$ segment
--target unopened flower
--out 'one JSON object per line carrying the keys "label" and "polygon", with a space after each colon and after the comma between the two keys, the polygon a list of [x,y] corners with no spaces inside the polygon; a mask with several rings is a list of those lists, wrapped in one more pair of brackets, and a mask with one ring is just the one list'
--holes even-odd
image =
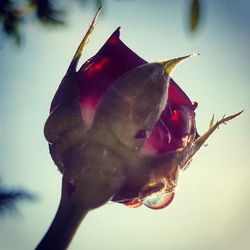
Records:
{"label": "unopened flower", "polygon": [[50,153],[55,163],[63,175],[61,200],[57,213],[49,230],[36,249],[66,249],[85,214],[90,210],[98,207],[111,200],[132,207],[137,207],[143,204],[152,209],[164,208],[173,200],[179,172],[185,170],[194,155],[218,126],[234,118],[241,113],[225,117],[215,123],[212,118],[208,131],[200,136],[196,131],[195,110],[198,104],[191,101],[170,76],[176,65],[191,56],[186,56],[162,62],[148,63],[127,47],[120,39],[120,29],[115,31],[96,55],[88,60],[77,71],[77,64],[94,28],[96,16],[87,33],[80,44],[66,73],[51,103],[50,114],[46,122],[44,131],[46,139],[49,143]]}
{"label": "unopened flower", "polygon": [[109,200],[126,204],[131,207],[136,207],[144,204],[151,208],[158,209],[167,206],[173,199],[179,171],[184,170],[193,156],[214,130],[221,124],[233,118],[239,114],[222,119],[215,124],[211,123],[208,131],[200,137],[197,132],[195,122],[195,109],[198,103],[193,103],[170,76],[173,69],[178,63],[190,56],[182,57],[163,62],[149,63],[130,50],[120,39],[120,29],[118,28],[111,36],[96,55],[91,58],[77,71],[76,66],[82,51],[92,31],[92,26],[77,51],[62,82],[57,91],[51,105],[50,114],[45,126],[45,136],[49,143],[51,156],[64,177],[63,186],[69,196],[78,197],[85,206],[91,209],[102,205]]}

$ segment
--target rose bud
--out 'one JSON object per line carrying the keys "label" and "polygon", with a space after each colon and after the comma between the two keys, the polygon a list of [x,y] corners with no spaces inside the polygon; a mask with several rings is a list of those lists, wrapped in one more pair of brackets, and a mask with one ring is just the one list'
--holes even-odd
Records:
{"label": "rose bud", "polygon": [[186,56],[162,62],[148,63],[133,52],[119,38],[119,28],[114,32],[96,55],[88,60],[77,70],[77,64],[94,28],[98,12],[75,54],[71,63],[52,101],[49,118],[46,122],[44,132],[49,145],[51,156],[63,176],[61,201],[55,218],[49,230],[39,245],[36,249],[65,249],[70,242],[81,221],[88,211],[102,205],[111,200],[132,207],[137,207],[143,204],[152,209],[164,208],[173,200],[179,172],[186,168],[193,156],[220,124],[227,122],[240,114],[224,118],[216,123],[211,122],[209,129],[202,137],[197,133],[195,121],[195,109],[198,105],[192,102],[170,76],[176,65],[191,56]]}

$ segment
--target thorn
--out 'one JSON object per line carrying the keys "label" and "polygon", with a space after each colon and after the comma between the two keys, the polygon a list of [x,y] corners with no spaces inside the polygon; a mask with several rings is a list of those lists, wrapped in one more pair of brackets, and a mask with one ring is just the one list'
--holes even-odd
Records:
{"label": "thorn", "polygon": [[187,59],[195,56],[200,55],[197,53],[193,53],[195,54],[192,54],[185,56],[177,58],[171,59],[167,61],[165,61],[159,63],[163,65],[165,70],[168,75],[172,75],[171,74],[177,65]]}
{"label": "thorn", "polygon": [[78,48],[75,53],[73,58],[67,71],[67,73],[74,72],[76,72],[76,68],[79,60],[87,44],[88,43],[93,32],[96,24],[97,24],[97,19],[100,13],[103,9],[103,5],[101,5],[98,10],[93,19],[88,30],[82,40],[78,47]]}

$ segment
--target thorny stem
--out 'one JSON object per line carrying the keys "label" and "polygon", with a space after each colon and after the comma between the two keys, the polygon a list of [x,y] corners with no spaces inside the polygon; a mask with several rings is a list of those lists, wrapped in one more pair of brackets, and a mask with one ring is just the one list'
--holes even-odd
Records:
{"label": "thorny stem", "polygon": [[[177,151],[171,151],[161,154],[157,157],[153,156],[154,157],[148,157],[150,163],[149,166],[149,171],[155,175],[157,175],[161,176],[165,173],[170,171],[170,169],[174,170],[177,167],[182,170],[185,170],[192,159],[192,158],[207,140],[215,131],[220,125],[224,124],[240,115],[243,111],[242,111],[238,113],[227,117],[223,117],[222,119],[218,121],[214,124],[214,116],[212,119],[210,123],[208,131],[203,134],[199,138],[195,139],[195,134],[193,135],[189,141],[187,146],[181,150]],[[156,166],[152,169],[151,166]],[[155,167],[159,165],[159,168]]]}
{"label": "thorny stem", "polygon": [[181,165],[180,167],[184,170],[187,166],[190,160],[202,146],[210,136],[210,135],[214,133],[214,132],[220,125],[225,124],[231,120],[232,120],[241,114],[244,111],[242,111],[227,117],[223,117],[222,119],[218,121],[214,124],[214,116],[213,116],[211,121],[210,122],[209,128],[207,132],[206,132],[197,139],[193,141],[191,141],[187,147],[183,149],[184,154],[181,152],[180,154],[182,158]]}

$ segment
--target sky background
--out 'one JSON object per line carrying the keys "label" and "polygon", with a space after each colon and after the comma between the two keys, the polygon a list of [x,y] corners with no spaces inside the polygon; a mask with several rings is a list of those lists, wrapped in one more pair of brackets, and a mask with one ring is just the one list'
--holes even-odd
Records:
{"label": "sky background", "polygon": [[[157,211],[143,207],[131,209],[119,204],[110,203],[89,213],[81,225],[69,249],[74,250],[84,249],[89,250],[206,250],[246,250],[250,248],[250,165],[249,161],[250,121],[249,109],[250,105],[250,0],[234,1],[203,1],[203,18],[197,34],[189,34],[187,26],[189,1],[151,1],[143,0],[113,1],[105,2],[105,10],[100,19],[86,51],[82,62],[95,54],[117,27],[121,25],[121,38],[129,47],[146,60],[150,62],[160,61],[196,52],[200,53],[199,57],[193,58],[179,66],[172,76],[192,100],[199,103],[197,110],[197,126],[200,133],[205,132],[213,113],[217,119],[245,109],[242,115],[225,126],[221,126],[209,140],[207,147],[203,147],[193,161],[190,167],[179,179],[178,191],[172,204],[163,210]],[[51,160],[43,133],[43,128],[53,96],[83,35],[87,29],[95,11],[95,5],[90,4],[83,8],[70,6],[67,26],[63,28],[51,29],[29,22],[24,29],[25,40],[21,48],[17,48],[13,44],[5,42],[0,49],[0,175],[5,187],[22,187],[37,195],[37,201],[19,203],[19,214],[0,217],[0,250],[20,250],[33,249],[43,236],[51,222],[57,209],[60,196],[61,176]]]}

